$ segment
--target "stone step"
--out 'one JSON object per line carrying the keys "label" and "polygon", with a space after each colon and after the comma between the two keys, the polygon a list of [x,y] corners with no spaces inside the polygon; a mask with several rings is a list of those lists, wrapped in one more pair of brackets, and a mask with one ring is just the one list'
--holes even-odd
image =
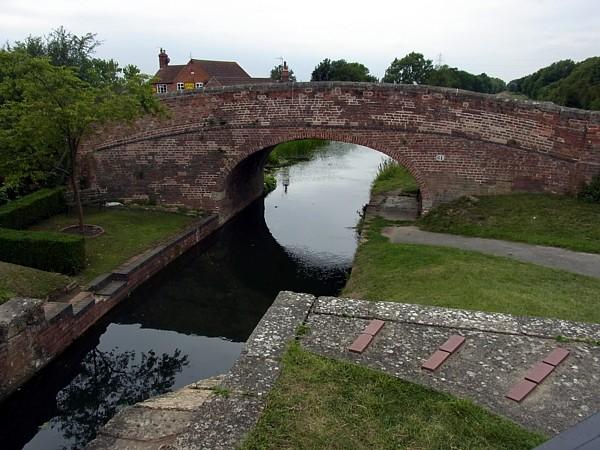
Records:
{"label": "stone step", "polygon": [[95,304],[95,300],[93,292],[87,291],[81,291],[66,300],[66,303],[71,304],[74,315],[78,315],[86,311],[90,307]]}
{"label": "stone step", "polygon": [[48,322],[53,322],[61,318],[66,316],[73,315],[73,307],[70,303],[60,302],[46,302],[43,306],[44,313],[45,317]]}
{"label": "stone step", "polygon": [[95,293],[102,296],[109,297],[117,293],[122,289],[126,287],[126,281],[111,281],[105,286],[101,289]]}

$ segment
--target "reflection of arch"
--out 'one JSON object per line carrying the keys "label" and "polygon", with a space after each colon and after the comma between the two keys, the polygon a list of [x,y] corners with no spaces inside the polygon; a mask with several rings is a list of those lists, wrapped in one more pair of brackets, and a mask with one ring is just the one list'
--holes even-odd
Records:
{"label": "reflection of arch", "polygon": [[263,199],[258,199],[216,233],[207,244],[200,246],[183,255],[137,290],[127,302],[121,304],[113,317],[114,321],[121,323],[139,323],[145,328],[172,330],[187,334],[221,337],[238,342],[244,343],[279,291],[286,290],[312,293],[318,295],[335,295],[344,284],[347,272],[343,267],[325,277],[318,267],[307,267],[286,251],[273,237],[265,221]]}

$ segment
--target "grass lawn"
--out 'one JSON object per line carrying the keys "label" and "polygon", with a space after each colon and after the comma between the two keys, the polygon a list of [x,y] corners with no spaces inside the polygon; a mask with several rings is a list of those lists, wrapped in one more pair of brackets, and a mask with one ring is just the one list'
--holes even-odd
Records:
{"label": "grass lawn", "polygon": [[600,323],[600,309],[597,304],[600,291],[600,280],[503,258],[450,248],[405,244],[393,244],[379,233],[389,223],[382,219],[372,219],[365,230],[367,241],[360,244],[356,254],[351,275],[341,295],[356,298],[393,301],[475,310],[547,317]]}
{"label": "grass lawn", "polygon": [[584,252],[600,253],[600,204],[589,203],[570,197],[545,194],[512,194],[510,195],[482,196],[476,202],[463,198],[435,209],[418,221],[418,226],[423,230],[524,242],[534,244],[561,247]]}
{"label": "grass lawn", "polygon": [[43,298],[53,291],[63,288],[69,284],[71,280],[68,276],[13,264],[4,262],[0,262],[0,305],[15,296],[39,298]]}
{"label": "grass lawn", "polygon": [[283,359],[283,370],[274,388],[269,394],[266,408],[257,425],[240,448],[244,450],[257,449],[334,449],[342,450],[365,449],[417,449],[421,450],[476,449],[529,450],[545,440],[542,436],[528,431],[506,419],[494,415],[472,403],[353,364],[327,359],[313,354],[301,348],[299,344],[293,343]]}
{"label": "grass lawn", "polygon": [[404,167],[392,160],[387,160],[380,164],[377,175],[372,184],[371,189],[371,194],[378,194],[394,190],[401,189],[407,193],[416,193],[419,189],[416,181]]}
{"label": "grass lawn", "polygon": [[[82,283],[88,282],[100,274],[111,271],[127,260],[182,230],[196,219],[182,214],[163,212],[129,209],[103,209],[86,211],[85,216],[85,223],[103,226],[105,234],[92,238],[86,238],[86,269],[76,277]],[[63,214],[51,218],[32,227],[33,230],[57,230],[77,222],[76,216]]]}

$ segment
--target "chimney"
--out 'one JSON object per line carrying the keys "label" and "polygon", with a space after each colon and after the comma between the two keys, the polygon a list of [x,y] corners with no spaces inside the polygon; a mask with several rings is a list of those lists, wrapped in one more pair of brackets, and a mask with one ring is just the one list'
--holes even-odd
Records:
{"label": "chimney", "polygon": [[284,61],[283,66],[280,73],[280,82],[289,82],[289,72],[288,68],[287,63],[288,62]]}
{"label": "chimney", "polygon": [[159,68],[162,68],[167,67],[170,61],[170,60],[168,56],[163,48],[161,48],[158,56],[159,58]]}

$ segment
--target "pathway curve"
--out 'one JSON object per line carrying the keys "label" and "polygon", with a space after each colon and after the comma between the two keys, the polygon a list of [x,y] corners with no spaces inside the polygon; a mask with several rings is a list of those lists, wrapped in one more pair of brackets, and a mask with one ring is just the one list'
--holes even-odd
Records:
{"label": "pathway curve", "polygon": [[423,231],[414,226],[402,226],[400,227],[387,227],[382,230],[382,234],[390,239],[394,243],[418,244],[456,248],[510,258],[539,265],[593,277],[600,278],[600,255],[573,251],[559,248],[499,240],[439,233]]}

